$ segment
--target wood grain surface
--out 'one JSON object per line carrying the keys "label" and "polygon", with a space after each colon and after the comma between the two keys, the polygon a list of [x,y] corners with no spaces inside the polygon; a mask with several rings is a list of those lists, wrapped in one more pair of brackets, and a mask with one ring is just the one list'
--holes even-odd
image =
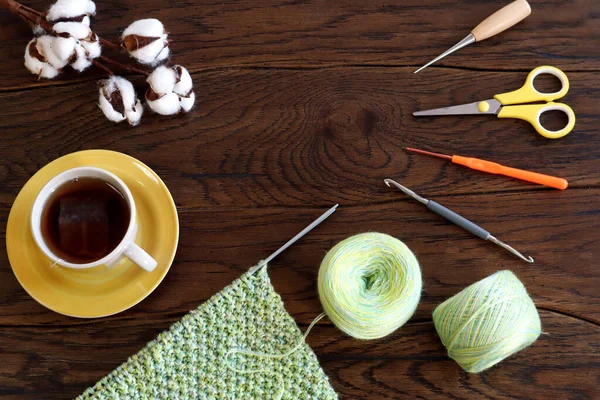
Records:
{"label": "wood grain surface", "polygon": [[[320,322],[308,339],[341,399],[600,399],[600,145],[598,126],[600,95],[600,1],[531,0],[533,15],[511,30],[463,50],[414,76],[412,71],[465,36],[478,22],[508,1],[394,0],[377,2],[316,0],[162,1],[99,1],[93,28],[101,36],[112,39],[135,18],[156,17],[164,22],[173,40],[173,60],[192,71],[197,98],[195,110],[181,117],[161,117],[147,113],[137,128],[109,123],[98,110],[96,84],[102,71],[92,70],[80,75],[68,73],[53,81],[38,81],[23,68],[23,51],[31,35],[25,24],[0,9],[0,360],[0,397],[8,399],[71,399],[123,362],[163,330],[277,248],[334,203],[341,203],[337,213],[270,264],[270,275],[287,308],[303,330],[320,311],[315,281],[323,255],[338,241],[362,231],[381,231],[402,239],[416,254],[423,269],[424,291],[417,312],[405,326],[384,339],[360,342],[344,335],[329,322]],[[93,147],[120,151],[144,161],[162,177],[176,201],[181,227],[179,247],[173,267],[159,288],[140,304],[116,316],[82,321],[51,312],[31,299],[13,276],[5,249],[6,223],[10,208],[21,187],[41,166],[65,154]],[[466,286],[501,269],[512,269],[523,282],[539,308],[544,333],[534,345],[480,375],[467,374],[448,357],[434,330],[430,314],[437,305]],[[474,116],[418,119],[411,116],[415,110],[479,100],[520,87],[530,69],[546,64],[561,68],[570,78],[571,90],[564,99],[578,114],[574,132],[558,141],[542,138],[526,122]],[[466,169],[437,159],[404,153],[403,145],[476,157],[566,178],[570,188],[559,191]],[[530,265],[448,223],[406,196],[383,185],[383,178],[392,178],[470,218],[537,261]],[[36,0],[24,4],[43,10],[51,4]],[[145,86],[142,76],[129,76],[141,91]]]}

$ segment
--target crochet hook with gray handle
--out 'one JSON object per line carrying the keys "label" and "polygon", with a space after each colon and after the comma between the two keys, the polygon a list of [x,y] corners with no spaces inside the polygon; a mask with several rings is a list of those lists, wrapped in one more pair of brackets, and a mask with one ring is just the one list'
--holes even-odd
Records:
{"label": "crochet hook with gray handle", "polygon": [[434,201],[426,199],[418,195],[411,190],[390,179],[385,179],[384,181],[389,188],[391,183],[392,184],[409,196],[424,204],[427,208],[478,237],[496,244],[512,253],[526,262],[533,263],[535,260],[531,257],[526,257],[512,247],[501,241],[493,236],[487,231],[479,226],[458,214],[442,205]]}
{"label": "crochet hook with gray handle", "polygon": [[339,204],[336,204],[300,232],[282,246],[268,257],[257,264],[257,265],[250,269],[249,273],[252,275],[259,269],[268,264],[272,260],[289,247],[313,229],[331,215],[337,208]]}

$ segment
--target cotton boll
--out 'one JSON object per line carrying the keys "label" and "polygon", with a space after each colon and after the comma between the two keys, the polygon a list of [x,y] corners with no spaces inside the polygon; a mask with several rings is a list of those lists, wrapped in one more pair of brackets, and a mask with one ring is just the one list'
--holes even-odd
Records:
{"label": "cotton boll", "polygon": [[62,43],[58,50],[56,40],[60,38],[58,38],[46,35],[37,38],[37,42],[36,46],[40,54],[41,54],[46,58],[47,62],[51,65],[56,69],[60,69],[67,65],[69,57],[73,54],[74,50],[74,44],[72,50],[70,54],[66,58],[63,56],[59,57],[56,51],[59,50],[58,52],[62,54],[65,49],[65,47],[69,47],[68,43]]}
{"label": "cotton boll", "polygon": [[88,68],[92,63],[92,59],[99,57],[101,53],[101,49],[98,37],[89,27],[79,22],[58,22],[53,27],[54,34],[60,35],[52,41],[53,52],[58,53],[57,56],[60,60],[68,54],[68,61],[73,69],[81,72]]}
{"label": "cotton boll", "polygon": [[95,14],[96,8],[95,3],[90,0],[59,0],[52,5],[46,16],[46,20],[50,22],[73,21],[81,22],[89,26],[89,17],[86,22],[85,18]]}
{"label": "cotton boll", "polygon": [[143,113],[143,106],[139,99],[131,111],[126,111],[126,116],[130,125],[134,126],[139,124],[140,121]]}
{"label": "cotton boll", "polygon": [[87,52],[87,56],[89,59],[93,59],[99,57],[101,54],[101,48],[100,43],[97,37],[98,36],[95,36],[96,40],[94,41],[89,41],[81,40],[80,44]]}
{"label": "cotton boll", "polygon": [[179,100],[181,108],[184,112],[188,112],[193,106],[195,101],[195,95],[193,91],[190,91],[187,97],[180,97],[180,100]]}
{"label": "cotton boll", "polygon": [[151,73],[147,79],[147,81],[154,92],[161,94],[172,93],[177,81],[177,76],[175,70],[169,67],[159,66]]}
{"label": "cotton boll", "polygon": [[82,46],[78,45],[75,50],[75,57],[74,61],[71,61],[71,67],[77,71],[81,72],[88,68],[92,63],[88,56],[86,51]]}
{"label": "cotton boll", "polygon": [[165,94],[155,100],[152,100],[147,91],[146,98],[147,102],[150,108],[155,112],[162,115],[172,115],[177,113],[180,111],[181,107],[179,103],[179,97],[176,93],[171,93]]}
{"label": "cotton boll", "polygon": [[86,3],[85,10],[85,14],[88,15],[95,15],[96,13],[96,6],[94,2],[95,1],[88,0],[84,3]]}
{"label": "cotton boll", "polygon": [[145,97],[151,109],[160,114],[165,115],[171,115],[181,111],[186,112],[191,109],[195,101],[195,95],[192,89],[193,83],[189,73],[183,66],[178,65],[170,67],[162,66],[156,68],[147,79],[150,88],[146,93]]}
{"label": "cotton boll", "polygon": [[172,67],[178,77],[176,85],[174,87],[173,91],[179,95],[184,96],[188,94],[192,90],[193,84],[191,77],[188,71],[183,67],[179,65],[176,65]]}
{"label": "cotton boll", "polygon": [[165,32],[164,25],[157,19],[150,18],[148,19],[143,19],[135,21],[127,27],[124,31],[122,36],[123,38],[130,35],[135,35],[149,37],[159,37],[166,33]]}
{"label": "cotton boll", "polygon": [[37,38],[35,38],[29,42],[26,48],[24,57],[25,61],[25,65],[28,70],[33,74],[38,75],[39,78],[51,79],[55,77],[59,74],[59,70],[50,65],[46,60],[46,59],[38,50],[36,45],[37,43]]}
{"label": "cotton boll", "polygon": [[126,105],[125,111],[132,110],[137,101],[138,101],[136,93],[131,82],[121,77],[114,77],[114,80],[116,88],[120,93],[122,100],[123,104]]}
{"label": "cotton boll", "polygon": [[123,121],[126,117],[122,114],[114,109],[113,105],[109,101],[103,94],[101,89],[100,91],[99,104],[100,108],[104,114],[109,120],[117,123]]}
{"label": "cotton boll", "polygon": [[86,25],[80,22],[59,22],[53,25],[52,30],[56,33],[62,36],[67,35],[79,40],[86,39],[91,37],[92,33],[91,29]]}
{"label": "cotton boll", "polygon": [[159,63],[168,57],[170,52],[169,53],[168,42],[159,40],[154,40],[149,44],[139,48],[135,50],[129,51],[129,54],[136,59],[139,63],[146,64],[155,65]]}
{"label": "cotton boll", "polygon": [[143,107],[141,103],[137,98],[132,84],[123,77],[112,76],[108,79],[100,82],[99,89],[99,106],[108,119],[115,122],[120,122],[126,119],[130,125],[137,125],[141,118],[143,111]]}
{"label": "cotton boll", "polygon": [[78,57],[76,61],[70,64],[72,68],[79,72],[82,72],[88,68],[92,65],[92,63],[89,59],[82,57]]}
{"label": "cotton boll", "polygon": [[65,37],[55,37],[51,47],[55,55],[62,61],[68,61],[75,51],[76,41],[73,37],[63,38]]}
{"label": "cotton boll", "polygon": [[155,65],[166,59],[170,55],[169,44],[167,39],[168,35],[165,30],[163,25],[158,19],[144,19],[133,22],[130,26],[126,28],[122,35],[121,46],[125,48],[131,56],[135,58],[141,63]]}

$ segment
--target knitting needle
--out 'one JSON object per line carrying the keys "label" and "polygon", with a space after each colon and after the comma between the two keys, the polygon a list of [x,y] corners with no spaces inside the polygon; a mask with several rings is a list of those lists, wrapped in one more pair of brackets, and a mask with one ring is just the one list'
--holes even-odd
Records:
{"label": "knitting needle", "polygon": [[257,265],[250,269],[249,273],[253,274],[259,269],[266,265],[272,260],[289,247],[309,232],[335,212],[339,204],[335,204],[335,205],[323,214],[300,232],[282,246],[268,257],[257,264]]}
{"label": "knitting needle", "polygon": [[469,168],[493,174],[498,174],[558,189],[563,190],[567,188],[568,183],[565,179],[518,169],[505,166],[495,163],[475,158],[465,157],[454,155],[448,155],[421,150],[407,147],[406,150],[409,151],[432,156],[450,160],[454,163],[465,166]]}
{"label": "knitting needle", "polygon": [[434,201],[426,199],[418,195],[409,189],[390,179],[385,179],[384,182],[389,188],[391,183],[392,184],[409,196],[424,204],[428,209],[434,212],[471,233],[480,238],[498,245],[525,261],[531,263],[535,262],[532,257],[526,257],[512,247],[506,244],[493,236],[488,232],[479,226],[444,206]]}
{"label": "knitting needle", "polygon": [[526,0],[516,0],[492,14],[473,29],[470,34],[455,45],[431,61],[415,71],[415,74],[448,55],[456,51],[473,43],[482,41],[499,33],[515,25],[530,15],[531,11],[530,6]]}

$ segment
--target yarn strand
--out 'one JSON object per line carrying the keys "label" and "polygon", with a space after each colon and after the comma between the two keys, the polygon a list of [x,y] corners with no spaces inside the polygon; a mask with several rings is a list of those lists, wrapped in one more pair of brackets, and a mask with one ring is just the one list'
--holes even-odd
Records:
{"label": "yarn strand", "polygon": [[275,400],[281,400],[285,391],[285,386],[283,377],[278,373],[264,368],[251,370],[244,370],[231,366],[229,360],[229,356],[233,354],[239,354],[253,357],[273,359],[282,359],[296,352],[305,342],[307,337],[314,326],[327,315],[325,313],[321,313],[314,319],[306,330],[301,340],[292,348],[285,353],[277,354],[273,354],[241,349],[232,349],[227,352],[225,358],[227,368],[238,373],[245,374],[267,373],[268,374],[276,377],[279,384],[279,389]]}

